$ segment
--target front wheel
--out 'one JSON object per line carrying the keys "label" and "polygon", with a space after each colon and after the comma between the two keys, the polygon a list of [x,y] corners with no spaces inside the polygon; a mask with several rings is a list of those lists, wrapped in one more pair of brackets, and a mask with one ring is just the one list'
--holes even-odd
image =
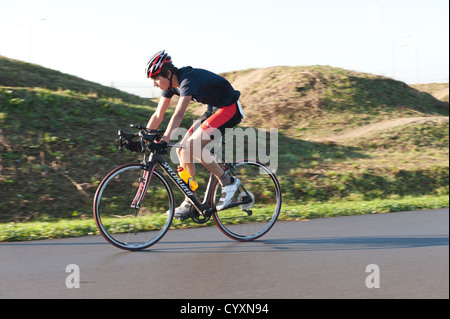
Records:
{"label": "front wheel", "polygon": [[[234,204],[244,203],[233,208],[214,213],[213,217],[216,224],[223,233],[234,240],[243,241],[252,241],[266,234],[274,225],[280,213],[282,202],[282,193],[280,184],[275,174],[271,171],[269,167],[257,161],[244,161],[235,163],[233,168],[229,171],[231,176],[234,176],[240,179],[242,185],[235,195]],[[213,200],[217,203],[221,195],[219,190],[220,186],[218,182],[213,190]]]}
{"label": "front wheel", "polygon": [[170,228],[175,208],[175,201],[172,189],[164,176],[156,170],[148,169],[145,165],[134,163],[118,167],[106,176],[99,186],[95,195],[93,207],[95,220],[98,228],[105,239],[113,245],[119,248],[133,251],[148,248],[160,240]]}

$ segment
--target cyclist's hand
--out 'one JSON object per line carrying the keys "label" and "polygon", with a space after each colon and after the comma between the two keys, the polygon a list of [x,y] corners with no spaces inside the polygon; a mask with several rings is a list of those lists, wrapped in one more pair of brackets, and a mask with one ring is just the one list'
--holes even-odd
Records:
{"label": "cyclist's hand", "polygon": [[158,154],[167,154],[168,143],[164,141],[161,141],[157,143],[153,143],[152,147],[151,148],[155,150]]}
{"label": "cyclist's hand", "polygon": [[125,144],[125,147],[132,152],[141,152],[142,150],[142,146],[140,141],[127,141],[127,144]]}

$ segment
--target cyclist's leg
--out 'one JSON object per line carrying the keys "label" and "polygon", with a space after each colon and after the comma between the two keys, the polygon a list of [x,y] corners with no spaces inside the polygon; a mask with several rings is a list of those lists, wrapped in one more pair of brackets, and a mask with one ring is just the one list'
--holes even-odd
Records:
{"label": "cyclist's leg", "polygon": [[225,129],[234,127],[241,122],[243,116],[238,104],[235,103],[229,106],[220,108],[217,112],[210,116],[206,113],[195,122],[181,142],[181,143],[187,147],[179,150],[179,159],[191,176],[195,177],[195,169],[193,161],[193,157],[198,160],[219,179],[224,176],[224,171],[217,162],[214,156],[209,152],[203,152],[204,147],[210,143],[211,143],[214,137],[221,136],[225,133]]}
{"label": "cyclist's leg", "polygon": [[[180,144],[186,146],[183,148],[178,148],[177,153],[180,163],[180,167],[183,167],[194,179],[196,172],[195,165],[192,151],[188,141],[192,134],[194,130],[200,126],[203,119],[202,117],[197,120],[194,123],[183,138]],[[188,219],[191,213],[192,204],[186,195],[185,199],[178,208],[175,209],[174,217],[177,219],[182,220]]]}
{"label": "cyclist's leg", "polygon": [[[200,160],[203,166],[207,168],[217,179],[220,183],[222,187],[222,195],[217,206],[217,210],[222,210],[230,205],[241,184],[240,180],[236,178],[232,178],[217,162],[214,156],[208,151],[203,152],[203,148],[212,141],[209,134],[202,128],[199,128],[191,137],[189,140],[194,146],[192,149],[194,150],[193,155],[196,159]],[[201,145],[201,147],[195,147],[195,145]]]}
{"label": "cyclist's leg", "polygon": [[193,157],[201,162],[203,166],[219,179],[224,175],[224,171],[221,167],[217,162],[214,156],[209,152],[203,151],[206,145],[212,142],[211,136],[201,127],[196,130],[188,140],[187,144],[191,151]]}
{"label": "cyclist's leg", "polygon": [[188,141],[192,135],[201,125],[205,121],[208,116],[204,114],[195,121],[181,141],[180,144],[186,146],[183,148],[179,148],[177,152],[178,157],[180,162],[180,166],[186,169],[189,174],[194,178],[196,173],[193,154],[191,150],[191,145]]}
{"label": "cyclist's leg", "polygon": [[224,177],[224,171],[210,152],[203,152],[203,148],[208,145],[213,139],[224,136],[226,128],[233,128],[241,122],[243,116],[237,103],[235,103],[229,106],[220,108],[217,112],[205,119],[202,123],[201,127],[196,130],[188,140],[192,150],[194,158],[198,159],[204,166],[216,176],[219,181]]}
{"label": "cyclist's leg", "polygon": [[[191,176],[195,177],[196,170],[195,169],[194,159],[191,152],[190,147],[188,144],[188,141],[191,136],[193,132],[193,129],[196,124],[195,122],[194,124],[191,128],[186,134],[183,138],[180,144],[185,146],[185,148],[180,148],[177,150],[177,154],[180,162],[180,166],[186,169],[186,170]],[[199,121],[198,119],[197,122]]]}

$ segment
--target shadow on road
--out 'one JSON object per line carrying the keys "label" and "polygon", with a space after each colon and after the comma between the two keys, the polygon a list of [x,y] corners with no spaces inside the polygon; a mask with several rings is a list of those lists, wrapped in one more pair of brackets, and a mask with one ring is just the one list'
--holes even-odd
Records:
{"label": "shadow on road", "polygon": [[[185,254],[198,253],[237,253],[287,251],[328,251],[351,250],[385,249],[413,248],[439,246],[449,246],[449,237],[445,235],[441,236],[409,236],[387,237],[348,237],[342,238],[338,237],[320,238],[294,238],[264,239],[251,242],[235,242],[226,240],[214,241],[203,240],[185,241],[161,241],[154,246],[142,251],[149,253],[181,253]],[[106,242],[77,242],[75,238],[75,241],[68,242],[50,241],[17,242],[13,243],[2,243],[0,246],[84,246],[110,245]]]}
{"label": "shadow on road", "polygon": [[328,251],[351,250],[386,249],[416,248],[420,247],[449,246],[449,236],[400,236],[398,237],[356,237],[336,238],[332,237],[328,238],[293,238],[275,239],[259,240],[252,242],[242,243],[238,242],[198,240],[200,241],[176,241],[162,242],[142,252],[163,253],[182,253],[186,254],[195,253],[259,253],[279,251]]}
{"label": "shadow on road", "polygon": [[419,247],[442,246],[449,246],[449,236],[406,236],[402,237],[398,237],[357,237],[335,238],[297,238],[277,239],[265,240],[259,241],[272,248],[279,250],[315,251],[340,250],[356,250],[379,249],[417,248]]}

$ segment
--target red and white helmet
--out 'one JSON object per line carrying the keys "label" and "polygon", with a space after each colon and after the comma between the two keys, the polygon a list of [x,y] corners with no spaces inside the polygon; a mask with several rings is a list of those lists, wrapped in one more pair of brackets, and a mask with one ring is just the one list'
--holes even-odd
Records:
{"label": "red and white helmet", "polygon": [[147,77],[150,78],[155,76],[159,74],[161,71],[164,64],[172,62],[171,57],[163,50],[154,55],[147,64],[146,71]]}

